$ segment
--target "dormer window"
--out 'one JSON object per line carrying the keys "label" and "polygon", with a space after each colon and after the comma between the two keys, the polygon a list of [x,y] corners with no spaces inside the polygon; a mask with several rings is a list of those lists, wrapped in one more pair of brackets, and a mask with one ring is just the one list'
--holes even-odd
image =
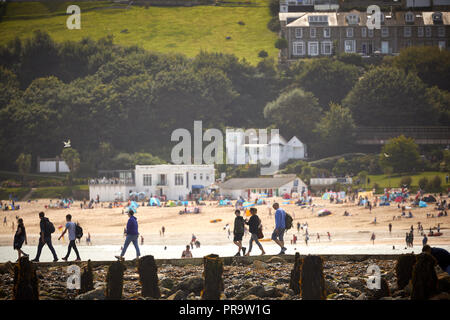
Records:
{"label": "dormer window", "polygon": [[405,22],[408,23],[414,23],[414,14],[412,12],[408,12],[406,13],[405,14]]}
{"label": "dormer window", "polygon": [[309,16],[308,17],[308,22],[311,24],[328,24],[328,16],[324,15],[311,15]]}
{"label": "dormer window", "polygon": [[357,25],[360,21],[359,16],[356,14],[350,14],[346,16],[347,22],[350,25]]}
{"label": "dormer window", "polygon": [[436,24],[441,24],[443,23],[443,19],[442,14],[441,12],[436,12],[432,14],[433,23]]}

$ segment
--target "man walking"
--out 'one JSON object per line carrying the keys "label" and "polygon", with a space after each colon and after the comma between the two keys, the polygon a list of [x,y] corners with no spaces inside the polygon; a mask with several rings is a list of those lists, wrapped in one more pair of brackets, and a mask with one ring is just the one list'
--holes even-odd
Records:
{"label": "man walking", "polygon": [[278,203],[273,203],[273,207],[275,211],[275,228],[272,234],[272,240],[280,246],[281,250],[279,254],[285,254],[285,251],[288,249],[284,247],[284,240],[285,222],[286,214],[284,210],[280,208]]}
{"label": "man walking", "polygon": [[72,217],[69,213],[67,216],[66,214],[66,220],[67,222],[64,230],[58,239],[59,240],[64,236],[67,231],[69,232],[69,240],[68,251],[65,257],[62,258],[62,260],[67,261],[70,254],[72,248],[73,248],[76,254],[77,258],[75,261],[81,261],[76,245],[76,225],[75,223],[71,221]]}
{"label": "man walking", "polygon": [[132,242],[136,250],[137,259],[139,259],[140,253],[139,247],[138,244],[138,235],[139,237],[138,229],[138,225],[137,220],[134,216],[134,212],[130,209],[128,213],[129,218],[126,229],[126,237],[124,245],[121,253],[120,256],[116,256],[116,258],[120,260],[124,260],[124,256],[129,245],[131,241]]}
{"label": "man walking", "polygon": [[40,211],[39,215],[40,221],[40,235],[38,247],[36,257],[31,261],[35,262],[39,262],[39,259],[44,245],[47,244],[54,258],[53,262],[57,262],[58,260],[55,250],[52,245],[51,236],[51,235],[55,230],[53,225],[49,220],[49,219],[45,217],[45,213]]}

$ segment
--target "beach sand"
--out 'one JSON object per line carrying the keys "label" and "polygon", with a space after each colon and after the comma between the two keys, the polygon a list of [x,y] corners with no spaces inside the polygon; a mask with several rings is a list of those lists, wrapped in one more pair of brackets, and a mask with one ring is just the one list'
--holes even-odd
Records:
{"label": "beach sand", "polygon": [[[401,216],[401,211],[394,202],[389,206],[372,208],[372,212],[353,203],[335,204],[319,198],[313,198],[314,213],[311,208],[302,208],[293,204],[282,204],[286,200],[270,198],[270,203],[279,202],[282,208],[294,217],[294,227],[284,236],[289,255],[297,251],[302,253],[333,254],[372,253],[401,253],[413,251],[417,253],[421,250],[422,238],[417,231],[417,223],[421,222],[426,233],[440,222],[442,237],[429,237],[428,244],[450,249],[450,217],[436,217],[438,212],[433,203],[426,208],[411,208],[414,218],[404,218],[393,220],[393,216]],[[95,209],[80,209],[80,201],[75,202],[70,209],[45,209],[51,200],[42,199],[31,202],[18,202],[22,208],[17,211],[0,211],[0,262],[18,259],[12,247],[13,237],[12,221],[17,226],[16,215],[23,218],[28,236],[28,246],[24,246],[24,251],[34,257],[38,240],[39,224],[38,212],[44,211],[57,229],[53,236],[53,243],[60,258],[66,253],[67,239],[59,241],[57,239],[62,231],[58,226],[64,226],[66,214],[70,213],[75,221],[83,227],[84,235],[79,249],[83,259],[111,260],[111,255],[119,253],[124,241],[123,231],[128,219],[127,215],[122,213],[123,208],[101,208],[99,204]],[[201,243],[201,248],[192,250],[196,257],[213,252],[223,255],[233,255],[237,250],[224,227],[228,222],[232,231],[234,220],[234,206],[219,207],[216,202],[206,202],[206,206],[201,206],[201,214],[178,214],[185,207],[139,207],[136,214],[139,224],[139,232],[145,238],[142,254],[154,254],[156,258],[178,258],[184,246],[190,242],[193,233]],[[259,216],[263,222],[265,239],[269,239],[274,227],[274,209],[270,217],[267,204],[256,206]],[[409,231],[412,224],[414,228],[414,248],[405,249],[405,233]],[[297,232],[297,222],[303,223],[307,222],[310,239],[307,247],[304,241],[304,231]],[[279,248],[271,240],[262,242],[268,254],[278,254]],[[329,209],[333,214],[323,217],[317,216],[320,209]],[[41,261],[50,261],[49,249],[44,248]],[[134,259],[135,251],[131,244],[125,257]],[[85,237],[90,233],[93,246],[86,246]],[[298,237],[297,244],[289,243],[295,233]],[[373,231],[376,235],[375,245],[369,240]],[[244,237],[244,246],[248,246],[249,235]],[[160,235],[161,226],[165,226],[165,236]],[[260,254],[259,249],[255,246],[252,254]],[[434,214],[436,218],[427,218],[426,213]],[[388,230],[389,222],[393,226],[391,235]],[[7,226],[3,226],[3,219],[7,215]],[[352,216],[343,216],[346,209]],[[327,231],[331,233],[331,241],[328,240]],[[320,233],[320,243],[316,237],[316,233]],[[222,220],[214,223],[209,222],[218,219]],[[376,216],[377,224],[372,223]],[[392,250],[393,244],[397,250]]]}

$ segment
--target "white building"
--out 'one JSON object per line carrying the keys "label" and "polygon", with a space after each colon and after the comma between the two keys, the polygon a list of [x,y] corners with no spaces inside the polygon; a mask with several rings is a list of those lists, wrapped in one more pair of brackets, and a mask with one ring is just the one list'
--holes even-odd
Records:
{"label": "white building", "polygon": [[220,194],[225,197],[232,199],[238,199],[241,197],[245,199],[259,197],[262,193],[270,197],[275,196],[281,196],[285,194],[300,193],[307,191],[307,185],[299,178],[294,175],[280,175],[268,178],[233,178],[223,183],[219,183]]}
{"label": "white building", "polygon": [[281,165],[291,159],[304,159],[307,157],[306,146],[295,136],[291,138],[288,142],[279,134],[272,136],[267,133],[266,141],[259,141],[263,138],[257,136],[256,129],[254,134],[247,134],[241,130],[226,129],[226,144],[227,164],[239,165],[240,164],[256,164],[259,162],[264,165],[275,162],[274,159],[277,159],[277,163]]}
{"label": "white building", "polygon": [[66,162],[58,157],[54,158],[42,158],[38,157],[37,160],[37,172],[40,173],[68,173],[71,171],[66,163]]}
{"label": "white building", "polygon": [[310,180],[310,184],[312,187],[319,186],[329,186],[333,185],[337,183],[344,184],[352,184],[353,182],[351,177],[344,177],[342,178],[311,178]]}
{"label": "white building", "polygon": [[89,187],[90,198],[95,200],[98,194],[100,201],[113,201],[117,199],[126,200],[131,192],[142,193],[145,197],[149,198],[153,196],[165,196],[166,199],[177,200],[184,200],[190,193],[197,194],[207,190],[215,181],[215,170],[213,165],[169,165],[136,165],[135,170],[125,171],[117,171],[107,177],[91,180]]}

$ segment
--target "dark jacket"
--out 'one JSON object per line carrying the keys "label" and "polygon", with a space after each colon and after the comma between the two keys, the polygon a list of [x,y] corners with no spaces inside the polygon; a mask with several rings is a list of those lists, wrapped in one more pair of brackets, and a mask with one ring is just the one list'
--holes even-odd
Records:
{"label": "dark jacket", "polygon": [[40,232],[43,233],[45,239],[46,238],[51,237],[51,234],[48,229],[47,224],[48,223],[50,222],[48,218],[46,217],[42,217],[40,223]]}
{"label": "dark jacket", "polygon": [[243,217],[242,216],[238,216],[235,218],[234,225],[234,230],[233,228],[234,234],[243,234],[244,232],[244,224],[245,222]]}
{"label": "dark jacket", "polygon": [[258,228],[260,224],[260,220],[258,216],[256,215],[252,215],[246,224],[249,225],[249,232],[253,234],[257,234],[258,232]]}
{"label": "dark jacket", "polygon": [[138,235],[138,226],[137,219],[133,216],[131,216],[128,221],[127,225],[126,230],[127,235]]}
{"label": "dark jacket", "polygon": [[437,248],[433,247],[432,249],[431,247],[431,253],[437,261],[439,266],[444,270],[450,265],[450,253],[446,250],[441,248]]}

